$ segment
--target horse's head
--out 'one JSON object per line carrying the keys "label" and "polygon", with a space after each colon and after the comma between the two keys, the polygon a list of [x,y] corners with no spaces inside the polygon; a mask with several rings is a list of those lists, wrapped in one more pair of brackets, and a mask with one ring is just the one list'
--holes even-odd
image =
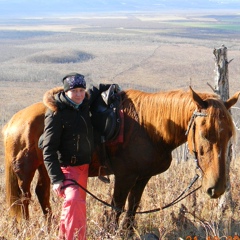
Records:
{"label": "horse's head", "polygon": [[231,116],[228,109],[237,102],[240,92],[237,93],[227,101],[223,102],[217,98],[209,95],[204,98],[196,93],[190,87],[191,96],[196,106],[196,110],[193,114],[189,124],[188,137],[188,141],[189,149],[195,156],[199,167],[202,171],[203,176],[202,182],[202,186],[205,192],[212,198],[217,198],[225,192],[226,186],[226,174],[229,174],[226,169],[226,158],[229,140],[234,134],[234,127]]}

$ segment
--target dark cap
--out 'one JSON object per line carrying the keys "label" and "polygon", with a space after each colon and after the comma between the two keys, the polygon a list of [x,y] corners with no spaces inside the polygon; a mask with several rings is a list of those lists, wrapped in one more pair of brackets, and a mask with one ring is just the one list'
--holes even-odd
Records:
{"label": "dark cap", "polygon": [[78,73],[70,73],[64,77],[62,81],[63,83],[64,88],[64,92],[68,92],[66,91],[76,88],[82,88],[86,89],[86,82],[83,75],[82,75]]}

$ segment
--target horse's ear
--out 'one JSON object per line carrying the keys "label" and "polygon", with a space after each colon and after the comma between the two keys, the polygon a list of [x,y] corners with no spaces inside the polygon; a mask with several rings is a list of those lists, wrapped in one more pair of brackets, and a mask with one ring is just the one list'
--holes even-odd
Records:
{"label": "horse's ear", "polygon": [[189,86],[190,90],[190,93],[193,100],[197,105],[200,109],[201,108],[206,109],[208,105],[206,101],[202,100],[202,98],[194,91],[193,90],[191,87],[192,86]]}
{"label": "horse's ear", "polygon": [[239,97],[240,93],[240,91],[238,92],[237,92],[230,98],[225,102],[224,103],[225,107],[228,109],[230,109],[237,101]]}

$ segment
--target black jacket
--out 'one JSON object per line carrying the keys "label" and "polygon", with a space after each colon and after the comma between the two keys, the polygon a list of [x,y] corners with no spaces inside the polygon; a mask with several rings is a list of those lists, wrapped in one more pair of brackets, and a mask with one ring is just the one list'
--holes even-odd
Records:
{"label": "black jacket", "polygon": [[[85,98],[81,105],[77,109],[66,99],[63,90],[54,95],[54,99],[44,101],[48,108],[45,115],[43,145],[43,149],[44,163],[47,169],[52,184],[64,180],[64,176],[60,167],[63,166],[76,166],[90,163],[93,149],[93,132],[89,112],[89,102],[87,98]],[[51,108],[51,104],[55,105],[55,109]]]}

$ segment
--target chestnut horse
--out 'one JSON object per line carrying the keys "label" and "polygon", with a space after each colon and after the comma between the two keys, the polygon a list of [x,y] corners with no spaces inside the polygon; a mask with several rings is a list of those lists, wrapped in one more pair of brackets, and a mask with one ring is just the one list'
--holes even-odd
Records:
{"label": "chestnut horse", "polygon": [[[112,204],[119,209],[124,209],[126,201],[128,200],[128,210],[125,217],[123,227],[132,229],[136,211],[139,205],[143,191],[150,178],[167,170],[172,162],[172,151],[182,144],[188,141],[189,150],[195,154],[199,166],[202,171],[202,189],[212,198],[218,198],[225,192],[226,186],[226,162],[226,154],[228,142],[234,134],[234,125],[228,110],[237,102],[240,92],[238,92],[224,103],[217,95],[210,93],[196,93],[191,87],[189,91],[178,90],[166,92],[148,93],[136,90],[128,90],[120,92],[122,99],[122,106],[124,114],[124,142],[113,145],[107,145],[107,153],[109,157],[109,168],[115,177],[115,183]],[[47,107],[40,101],[16,113],[3,129],[5,152],[6,186],[7,201],[13,214],[18,217],[22,213],[25,218],[29,218],[28,204],[31,197],[30,186],[36,170],[38,169],[39,175],[36,187],[36,193],[44,214],[51,212],[49,200],[50,194],[50,181],[44,165],[42,152],[38,147],[38,140],[44,129],[44,115]],[[90,177],[98,176],[99,164],[97,149],[94,153],[89,173]],[[115,221],[118,223],[121,212],[117,211]]]}

